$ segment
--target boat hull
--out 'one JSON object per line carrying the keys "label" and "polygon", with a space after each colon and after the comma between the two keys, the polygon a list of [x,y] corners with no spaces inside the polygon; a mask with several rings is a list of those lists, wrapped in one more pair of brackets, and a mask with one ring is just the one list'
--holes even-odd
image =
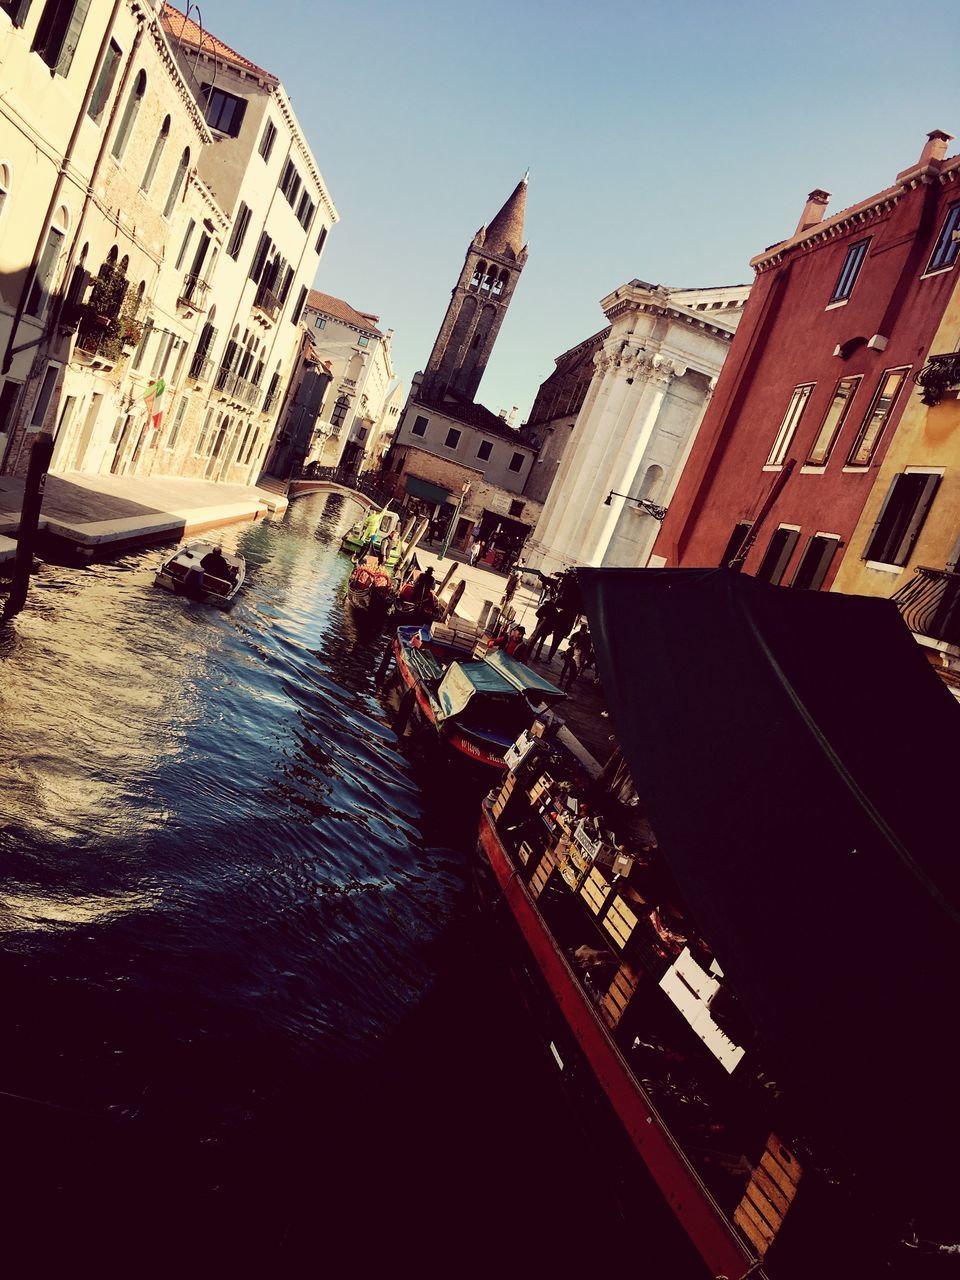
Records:
{"label": "boat hull", "polygon": [[460,755],[477,764],[501,772],[505,766],[504,753],[510,744],[505,738],[503,742],[493,743],[481,733],[452,723],[441,725],[437,715],[437,707],[406,661],[403,646],[399,639],[394,639],[394,654],[399,675],[405,686],[412,690],[417,704],[425,718],[437,733],[440,739]]}
{"label": "boat hull", "polygon": [[747,1275],[762,1276],[755,1259],[689,1163],[658,1112],[637,1081],[589,1001],[562,951],[557,945],[497,831],[489,798],[482,803],[479,837],[480,850],[499,888],[499,900],[505,902],[569,1029],[635,1149],[670,1206],[679,1223],[713,1275],[738,1280]]}
{"label": "boat hull", "polygon": [[185,552],[198,561],[208,551],[213,549],[212,544],[203,543],[179,548],[175,554],[163,562],[154,579],[154,585],[173,594],[182,596],[221,609],[229,608],[244,585],[246,568],[244,559],[239,556],[228,558],[236,566],[236,577],[232,582],[216,579],[221,588],[207,588],[195,574],[185,576],[177,574],[175,567],[182,568],[181,560]]}

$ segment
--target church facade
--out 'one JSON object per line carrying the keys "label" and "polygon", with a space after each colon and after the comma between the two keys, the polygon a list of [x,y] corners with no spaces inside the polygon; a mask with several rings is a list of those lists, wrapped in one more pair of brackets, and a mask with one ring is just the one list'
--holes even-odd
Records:
{"label": "church facade", "polygon": [[551,573],[571,565],[634,567],[645,565],[742,314],[750,286],[691,289],[668,288],[633,279],[602,300],[610,328],[572,351],[579,365],[592,352],[593,374],[572,427],[561,421],[568,438],[539,522],[527,549],[529,563]]}

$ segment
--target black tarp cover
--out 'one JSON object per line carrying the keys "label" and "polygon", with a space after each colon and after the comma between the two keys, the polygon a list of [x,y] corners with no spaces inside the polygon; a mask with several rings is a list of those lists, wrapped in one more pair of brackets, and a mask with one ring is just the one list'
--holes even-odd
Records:
{"label": "black tarp cover", "polygon": [[938,1186],[957,1161],[956,1033],[960,882],[954,803],[960,784],[960,710],[889,601],[772,587],[724,570],[583,570],[579,572],[605,694],[643,805],[685,901],[762,1037],[801,1123],[851,1168],[871,1167],[888,1179]]}

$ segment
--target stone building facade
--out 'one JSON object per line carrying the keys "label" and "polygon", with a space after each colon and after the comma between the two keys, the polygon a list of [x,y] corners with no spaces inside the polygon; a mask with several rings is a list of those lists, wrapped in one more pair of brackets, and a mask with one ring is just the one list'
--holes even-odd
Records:
{"label": "stone building facade", "polygon": [[[299,337],[297,324],[335,211],[279,81],[159,0],[43,4],[18,4],[13,22],[7,7],[0,13],[0,40],[7,40],[10,67],[22,70],[25,106],[29,109],[37,76],[51,78],[37,44],[50,12],[65,18],[74,53],[52,77],[62,101],[56,111],[48,102],[30,123],[61,167],[44,216],[33,198],[44,186],[8,183],[6,219],[0,217],[0,259],[7,245],[29,267],[9,281],[8,365],[0,392],[0,467],[23,472],[31,436],[42,430],[55,435],[54,469],[134,475],[174,474],[250,483],[259,473]],[[10,116],[0,116],[0,177],[20,167],[2,155],[19,155],[16,126]],[[23,228],[45,228],[35,245]]]}
{"label": "stone building facade", "polygon": [[538,446],[537,466],[531,471],[525,490],[532,499],[545,502],[556,478],[565,451],[595,372],[594,359],[611,332],[608,327],[556,358],[556,369],[540,386],[526,426]]}
{"label": "stone building facade", "polygon": [[656,553],[669,566],[717,565],[735,558],[744,571],[775,585],[830,590],[841,558],[859,526],[911,392],[913,377],[923,366],[952,295],[960,247],[960,157],[946,155],[951,136],[937,129],[928,134],[918,156],[885,188],[827,217],[828,192],[810,192],[794,231],[755,256],[751,263],[756,276],[744,317],[657,542]]}
{"label": "stone building facade", "polygon": [[380,317],[355,309],[346,301],[312,289],[307,296],[301,323],[306,339],[290,385],[297,385],[302,375],[302,362],[319,361],[331,376],[330,390],[318,407],[309,435],[301,429],[296,459],[288,455],[293,418],[303,408],[291,400],[284,410],[277,446],[266,460],[266,469],[276,474],[313,463],[323,467],[347,466],[358,471],[373,446],[373,441],[394,377],[391,356],[392,329],[383,334],[376,326]]}
{"label": "stone building facade", "polygon": [[610,323],[609,331],[592,339],[594,371],[528,550],[530,562],[550,573],[572,564],[634,568],[646,564],[657,533],[662,509],[668,505],[741,316],[750,287],[734,286],[689,290],[673,289],[632,279],[601,302]]}

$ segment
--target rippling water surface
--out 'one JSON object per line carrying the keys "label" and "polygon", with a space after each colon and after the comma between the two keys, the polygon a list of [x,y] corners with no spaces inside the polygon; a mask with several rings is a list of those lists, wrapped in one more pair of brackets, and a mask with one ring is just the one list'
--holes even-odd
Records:
{"label": "rippling water surface", "polygon": [[[154,589],[155,550],[87,569],[44,567],[22,615],[0,635],[0,1107],[6,1137],[0,1182],[8,1223],[44,1275],[43,1259],[92,1252],[102,1269],[137,1275],[168,1250],[184,1275],[218,1262],[287,1276],[355,1256],[358,1275],[374,1251],[431,1271],[461,1273],[486,1250],[500,1259],[524,1220],[529,1256],[549,1263],[603,1229],[608,1250],[618,1247],[614,1212],[605,1213],[602,1158],[583,1146],[509,995],[478,946],[469,874],[477,807],[435,759],[402,753],[373,681],[385,640],[359,631],[342,597],[348,564],[335,549],[349,515],[339,499],[315,497],[295,504],[282,522],[227,529],[222,541],[248,559],[247,587],[226,615]],[[585,1208],[586,1220],[571,1226],[568,1193]]]}

